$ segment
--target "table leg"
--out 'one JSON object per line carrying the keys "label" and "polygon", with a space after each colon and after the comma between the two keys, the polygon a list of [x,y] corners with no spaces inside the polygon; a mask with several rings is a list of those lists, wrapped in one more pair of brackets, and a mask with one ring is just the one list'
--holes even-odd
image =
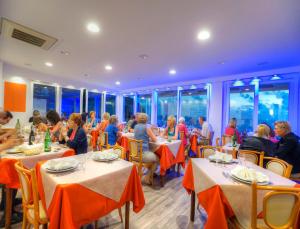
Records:
{"label": "table leg", "polygon": [[129,225],[130,211],[130,203],[131,202],[127,201],[125,207],[125,229],[129,229]]}
{"label": "table leg", "polygon": [[164,187],[164,181],[165,175],[160,175],[160,181],[161,187]]}
{"label": "table leg", "polygon": [[191,206],[190,215],[190,219],[193,223],[194,222],[195,214],[195,193],[193,190],[191,193]]}
{"label": "table leg", "polygon": [[5,204],[6,202],[5,211],[5,228],[8,229],[10,228],[11,224],[12,205],[12,189],[6,187],[5,189],[6,195],[6,200]]}

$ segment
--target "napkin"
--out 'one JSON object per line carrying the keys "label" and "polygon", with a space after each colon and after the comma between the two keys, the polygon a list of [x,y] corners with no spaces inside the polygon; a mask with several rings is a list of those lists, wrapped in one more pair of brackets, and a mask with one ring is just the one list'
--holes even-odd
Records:
{"label": "napkin", "polygon": [[260,172],[255,170],[256,169],[249,168],[242,166],[238,165],[233,169],[231,171],[232,174],[238,178],[249,181],[265,182],[269,182],[269,177],[266,175]]}
{"label": "napkin", "polygon": [[73,159],[52,159],[54,160],[50,160],[45,163],[45,167],[50,170],[54,170],[56,171],[63,170],[71,168],[76,168],[78,166],[79,162],[77,160]]}
{"label": "napkin", "polygon": [[232,155],[220,152],[217,151],[215,154],[210,156],[210,159],[221,161],[229,162],[233,160]]}

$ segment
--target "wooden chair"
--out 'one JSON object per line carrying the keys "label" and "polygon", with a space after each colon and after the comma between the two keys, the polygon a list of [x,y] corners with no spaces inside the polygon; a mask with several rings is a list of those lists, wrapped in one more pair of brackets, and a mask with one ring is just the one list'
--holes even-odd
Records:
{"label": "wooden chair", "polygon": [[[261,228],[286,229],[291,228],[297,228],[296,225],[299,213],[300,203],[300,188],[292,188],[276,186],[258,186],[255,182],[252,185],[252,203],[251,226],[252,229]],[[263,220],[257,219],[258,212],[257,211],[257,196],[258,191],[269,191],[264,195],[263,202]]]}
{"label": "wooden chair", "polygon": [[219,147],[209,146],[198,146],[197,155],[198,158],[207,158],[211,155],[215,154],[215,151],[220,151],[220,148]]}
{"label": "wooden chair", "polygon": [[109,149],[110,147],[110,145],[108,143],[108,133],[106,132],[100,132],[99,135],[99,150],[102,151],[104,149]]}
{"label": "wooden chair", "polygon": [[140,178],[142,178],[143,174],[142,167],[146,168],[150,170],[150,181],[152,185],[154,184],[153,180],[153,176],[156,162],[143,162],[143,150],[142,146],[143,142],[142,140],[130,139],[128,139],[129,145],[129,161],[132,162],[137,165]]}
{"label": "wooden chair", "polygon": [[264,162],[265,160],[267,161],[266,166],[265,164],[266,169],[270,170],[275,173],[281,176],[288,178],[290,178],[291,173],[292,169],[293,166],[288,163],[285,161],[277,158],[271,157],[264,157]]}
{"label": "wooden chair", "polygon": [[22,197],[23,213],[23,220],[22,229],[26,229],[29,226],[28,223],[33,225],[34,229],[38,229],[41,224],[43,228],[47,228],[48,220],[46,212],[39,197],[37,185],[37,181],[35,169],[29,170],[24,168],[20,161],[15,164],[15,168],[18,174],[21,186]]}
{"label": "wooden chair", "polygon": [[245,160],[253,163],[262,167],[263,167],[263,164],[264,152],[261,152],[249,150],[239,150],[237,156],[239,157],[243,156],[245,159]]}
{"label": "wooden chair", "polygon": [[124,160],[126,159],[126,154],[125,150],[122,146],[116,145],[113,146],[114,153],[118,155],[119,157],[120,158]]}

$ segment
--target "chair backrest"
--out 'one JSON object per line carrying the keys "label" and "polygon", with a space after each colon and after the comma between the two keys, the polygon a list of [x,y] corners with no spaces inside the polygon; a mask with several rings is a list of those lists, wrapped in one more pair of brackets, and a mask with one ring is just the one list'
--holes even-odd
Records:
{"label": "chair backrest", "polygon": [[142,162],[142,156],[143,150],[142,146],[143,142],[142,140],[130,139],[132,138],[128,139],[129,145],[129,161],[137,161]]}
{"label": "chair backrest", "polygon": [[106,132],[100,132],[99,135],[99,144],[100,148],[104,146],[104,147],[108,148],[108,133]]}
{"label": "chair backrest", "polygon": [[300,205],[300,188],[292,188],[276,186],[259,186],[258,187],[256,183],[252,183],[252,207],[251,224],[251,228],[257,228],[257,193],[259,190],[266,191],[264,190],[270,191],[264,195],[263,202],[263,215],[265,224],[271,228],[296,228],[295,225],[297,221]]}
{"label": "chair backrest", "polygon": [[238,157],[242,157],[241,156],[245,158],[245,160],[253,163],[262,167],[263,167],[263,164],[264,152],[261,152],[249,150],[239,150],[238,153]]}
{"label": "chair backrest", "polygon": [[37,180],[36,173],[35,169],[27,170],[29,169],[24,168],[24,167],[20,161],[19,161],[15,163],[15,168],[18,174],[21,186],[22,197],[23,205],[23,210],[34,209],[34,219],[38,220],[39,221],[40,220],[40,216],[39,211],[40,213],[39,206],[39,197],[37,185]]}
{"label": "chair backrest", "polygon": [[113,146],[114,153],[118,155],[119,157],[120,158],[125,160],[126,159],[126,155],[125,150],[122,146],[116,145]]}
{"label": "chair backrest", "polygon": [[211,155],[215,154],[215,151],[219,151],[220,149],[218,147],[208,146],[199,146],[198,148],[197,157],[203,158],[207,158]]}
{"label": "chair backrest", "polygon": [[288,163],[285,161],[277,158],[269,157],[264,157],[264,161],[265,160],[269,161],[266,164],[266,169],[267,169],[275,173],[284,177],[289,178],[291,174],[292,168],[293,166]]}

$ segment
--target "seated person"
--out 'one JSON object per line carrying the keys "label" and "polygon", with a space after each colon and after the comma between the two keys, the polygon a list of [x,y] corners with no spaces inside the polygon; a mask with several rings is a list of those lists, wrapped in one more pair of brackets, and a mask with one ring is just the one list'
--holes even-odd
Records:
{"label": "seated person", "polygon": [[242,143],[239,148],[239,149],[246,150],[252,150],[261,152],[262,150],[265,154],[265,156],[273,156],[275,147],[276,146],[270,139],[269,141],[270,135],[270,130],[268,126],[264,124],[260,124],[257,128],[255,133],[254,136],[249,136],[243,139]]}
{"label": "seated person", "polygon": [[104,113],[103,113],[102,117],[102,121],[99,123],[98,124],[96,128],[96,131],[97,129],[100,133],[104,132],[109,123],[110,114],[106,112]]}
{"label": "seated person", "polygon": [[167,138],[176,139],[179,137],[177,136],[176,135],[176,118],[172,115],[170,115],[167,120],[167,127],[165,129],[163,133],[163,137],[169,139]]}
{"label": "seated person", "polygon": [[290,164],[293,165],[292,172],[292,177],[299,178],[300,178],[300,150],[299,137],[293,133],[291,132],[291,128],[288,122],[284,121],[279,121],[275,123],[275,134],[280,137],[280,139],[275,148],[274,152],[275,156],[283,160],[284,160]]}
{"label": "seated person", "polygon": [[34,110],[33,112],[33,116],[29,118],[29,121],[30,123],[33,122],[34,117],[40,117],[41,115],[39,111],[38,110]]}
{"label": "seated person", "polygon": [[63,122],[62,122],[60,117],[58,113],[54,110],[51,110],[47,112],[46,117],[51,126],[50,131],[51,136],[52,140],[53,141],[57,141],[60,135],[60,131],[63,126]]}
{"label": "seated person", "polygon": [[96,115],[95,111],[91,111],[90,114],[90,116],[87,120],[87,124],[88,128],[93,129],[91,128],[96,128],[98,123],[97,124]]}
{"label": "seated person", "polygon": [[78,113],[72,113],[69,118],[68,123],[69,130],[67,131],[66,127],[63,127],[60,133],[59,139],[60,143],[66,143],[68,147],[74,149],[76,154],[81,154],[86,153],[88,148],[87,137],[85,132],[81,126],[81,115]]}
{"label": "seated person", "polygon": [[133,134],[136,123],[137,125],[138,112],[134,117],[134,119],[128,127],[129,129],[128,128],[129,132],[132,132]]}
{"label": "seated person", "polygon": [[234,134],[235,133],[237,137],[237,141],[240,145],[241,141],[241,136],[238,130],[237,129],[237,122],[236,118],[231,118],[228,125],[225,130],[225,135],[229,136],[233,136]]}
{"label": "seated person", "polygon": [[198,141],[199,144],[202,145],[209,145],[211,140],[212,127],[211,126],[206,120],[207,119],[203,116],[200,116],[199,119],[199,125],[201,126],[201,130],[195,130],[194,133],[199,136]]}
{"label": "seated person", "polygon": [[108,134],[108,144],[112,146],[116,144],[118,137],[122,136],[121,135],[121,133],[117,127],[118,121],[118,119],[116,115],[111,115],[109,119],[109,124],[106,128],[105,132],[109,133]]}
{"label": "seated person", "polygon": [[[187,144],[187,139],[189,135],[189,133],[187,128],[185,124],[185,119],[184,117],[180,117],[179,120],[178,125],[176,127],[176,134],[175,138],[177,139],[181,139],[185,147]],[[180,136],[180,133],[184,134],[183,135],[183,136]],[[182,139],[180,138],[182,137]]]}
{"label": "seated person", "polygon": [[[153,142],[157,141],[156,137],[152,131],[150,127],[147,126],[147,118],[148,120],[147,114],[143,113],[140,113],[137,118],[137,124],[135,125],[134,132],[134,138],[138,140],[143,140],[143,146],[142,144],[143,149],[143,153],[142,158],[143,162],[158,162],[158,157],[155,153],[150,151],[149,146],[149,140],[153,141]],[[150,184],[150,173],[148,172],[145,177],[145,181]]]}

